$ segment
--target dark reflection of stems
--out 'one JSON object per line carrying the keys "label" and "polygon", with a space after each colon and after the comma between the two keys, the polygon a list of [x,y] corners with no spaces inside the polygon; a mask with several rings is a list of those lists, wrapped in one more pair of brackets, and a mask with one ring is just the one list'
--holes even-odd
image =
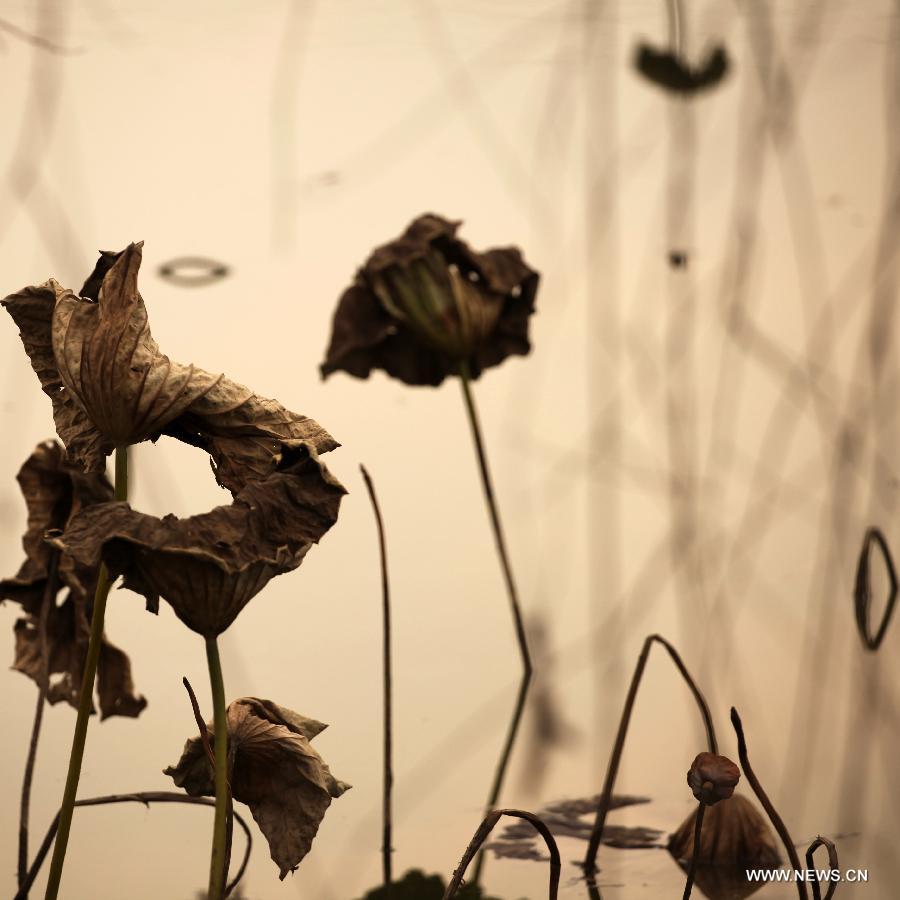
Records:
{"label": "dark reflection of stems", "polygon": [[[807,867],[807,871],[814,870],[814,853],[821,846],[826,846],[829,860],[829,867],[832,871],[839,870],[839,861],[836,847],[832,841],[821,836],[817,836],[807,849],[805,856]],[[831,900],[836,890],[838,880],[829,880],[829,885],[824,900]],[[811,881],[812,886],[813,900],[822,900],[818,879]]]}
{"label": "dark reflection of stems", "polygon": [[[75,806],[82,807],[137,802],[149,807],[150,803],[176,803],[214,807],[216,801],[212,798],[187,796],[181,793],[148,791],[88,798],[76,801]],[[37,877],[55,837],[59,821],[59,812],[53,820],[29,870],[26,881],[12,900],[27,900],[27,893]],[[228,886],[225,895],[229,895],[241,880],[248,864],[252,848],[252,834],[245,820],[239,814],[234,814],[246,838],[245,851],[240,868]]]}
{"label": "dark reflection of stems", "polygon": [[651,634],[645,640],[636,665],[624,706],[603,786],[595,820],[583,866],[589,886],[595,885],[596,859],[598,853],[628,729],[637,693],[652,645],[657,642],[665,648],[691,691],[702,716],[706,733],[709,752],[717,754],[717,743],[711,715],[706,700],[694,681],[678,653],[672,645],[658,634]]}
{"label": "dark reflection of stems", "polygon": [[501,809],[491,811],[485,818],[475,833],[449,883],[442,900],[451,900],[462,885],[466,869],[499,820],[504,816],[520,818],[529,822],[542,837],[549,851],[550,859],[549,900],[556,900],[561,871],[561,860],[557,844],[552,834],[544,822],[537,816],[529,812],[516,809]]}
{"label": "dark reflection of stems", "polygon": [[[895,567],[890,550],[882,532],[876,526],[867,530],[859,557],[854,590],[854,603],[857,626],[861,639],[868,650],[875,651],[879,648],[891,619],[898,594],[898,581]],[[880,625],[875,633],[871,633],[870,615],[872,598],[871,589],[870,559],[873,545],[877,546],[883,558],[889,581],[888,597]]]}
{"label": "dark reflection of stems", "polygon": [[689,900],[695,878],[699,855],[701,838],[702,824],[705,812],[706,804],[701,801],[699,804],[695,822],[693,849],[685,886],[683,894],[683,900]]}
{"label": "dark reflection of stems", "polygon": [[[507,551],[498,509],[495,498],[477,411],[470,384],[468,364],[462,361],[459,371],[463,394],[480,470],[484,496],[490,516],[497,551],[504,577],[522,663],[522,677],[506,738],[495,772],[494,779],[486,805],[486,813],[490,813],[498,802],[518,732],[527,697],[533,670],[517,591]],[[479,883],[484,860],[483,853],[476,862],[473,880],[475,884]]]}
{"label": "dark reflection of stems", "polygon": [[361,465],[360,469],[372,504],[377,526],[381,568],[383,627],[383,717],[383,792],[382,815],[383,826],[382,851],[383,883],[388,886],[392,881],[392,795],[393,779],[392,756],[392,684],[390,592],[387,562],[386,540],[383,520],[372,480],[366,468]]}
{"label": "dark reflection of stems", "polygon": [[[783,821],[775,809],[751,768],[747,753],[747,749],[741,720],[735,708],[731,707],[731,720],[738,739],[738,750],[741,767],[746,778],[779,835],[793,868],[799,872],[802,868],[793,841]],[[809,900],[804,881],[796,880],[797,888],[800,900]]]}
{"label": "dark reflection of stems", "polygon": [[21,889],[27,877],[30,809],[31,792],[44,711],[49,687],[50,664],[47,631],[50,607],[55,601],[58,584],[58,569],[59,551],[53,550],[50,555],[47,578],[42,598],[38,624],[38,636],[41,659],[41,667],[37,701],[23,778],[20,809],[17,878],[17,886]]}

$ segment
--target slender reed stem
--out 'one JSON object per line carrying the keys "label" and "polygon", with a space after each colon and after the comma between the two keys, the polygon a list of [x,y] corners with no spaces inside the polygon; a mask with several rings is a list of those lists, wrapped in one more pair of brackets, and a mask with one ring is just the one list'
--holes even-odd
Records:
{"label": "slender reed stem", "polygon": [[361,464],[360,468],[374,512],[378,533],[381,569],[383,624],[383,684],[384,706],[383,733],[384,737],[383,758],[383,790],[382,813],[383,823],[382,854],[383,882],[386,886],[392,883],[392,799],[393,777],[392,754],[392,680],[390,592],[387,561],[386,540],[383,520],[372,480],[366,468]]}
{"label": "slender reed stem", "polygon": [[504,816],[519,818],[528,821],[542,837],[548,849],[550,856],[549,900],[557,900],[561,870],[561,858],[555,839],[547,826],[538,816],[526,811],[515,809],[499,809],[490,812],[477,829],[449,883],[442,900],[452,900],[461,886],[468,866],[499,820]]}
{"label": "slender reed stem", "polygon": [[54,603],[58,587],[58,569],[59,551],[52,550],[49,559],[47,579],[42,597],[38,623],[38,636],[41,659],[41,667],[37,701],[23,778],[20,808],[17,878],[17,885],[20,889],[27,878],[29,833],[30,800],[38,747],[47,695],[49,688],[49,650],[47,638],[47,630],[50,606]]}
{"label": "slender reed stem", "polygon": [[[521,658],[523,672],[507,734],[496,769],[485,810],[487,815],[495,808],[500,796],[523,714],[533,671],[518,594],[507,550],[498,508],[495,498],[477,410],[470,383],[468,365],[465,361],[460,364],[459,371],[463,394],[480,471],[484,496],[489,513],[497,551],[505,583]],[[484,860],[483,853],[476,862],[473,882],[479,884]]]}
{"label": "slender reed stem", "polygon": [[229,800],[228,767],[228,749],[225,692],[221,665],[216,636],[206,638],[206,649],[214,709],[215,795],[215,813],[208,894],[208,900],[223,900],[226,878],[225,863],[227,855],[227,824]]}
{"label": "slender reed stem", "polygon": [[[738,744],[738,752],[742,770],[746,778],[780,837],[792,866],[796,871],[800,871],[802,867],[792,839],[783,821],[777,812],[758,780],[750,765],[741,719],[735,708],[731,707],[731,721],[737,736]],[[809,900],[804,881],[797,879],[796,883],[800,900]]]}
{"label": "slender reed stem", "polygon": [[[99,571],[92,612],[90,636],[79,697],[79,701],[65,788],[59,815],[59,823],[44,900],[56,900],[59,891],[83,759],[89,719],[93,706],[94,686],[104,630],[105,609],[111,582],[106,565],[102,562]],[[127,500],[127,447],[117,447],[115,451],[115,500],[122,501]]]}
{"label": "slender reed stem", "polygon": [[608,765],[595,820],[583,865],[589,884],[593,883],[596,870],[596,861],[619,767],[629,724],[638,690],[652,645],[656,642],[665,648],[691,691],[702,717],[710,753],[717,753],[717,743],[711,715],[706,700],[689,673],[681,657],[672,645],[660,635],[651,634],[645,640],[637,661],[622,713],[615,741]]}
{"label": "slender reed stem", "polygon": [[699,854],[703,818],[705,813],[706,804],[700,801],[695,819],[695,825],[693,849],[682,900],[689,900],[695,878]]}
{"label": "slender reed stem", "polygon": [[[204,797],[192,797],[173,792],[154,792],[150,791],[103,796],[78,800],[75,805],[79,807],[85,807],[134,802],[138,802],[148,806],[152,803],[172,803],[207,806],[215,806],[215,800]],[[27,894],[37,877],[56,834],[59,821],[59,812],[54,818],[29,870],[25,882],[12,900],[27,900]],[[235,876],[229,884],[225,894],[226,897],[233,891],[245,873],[252,849],[252,834],[245,820],[239,815],[235,813],[235,819],[243,830],[246,839],[245,850],[241,865]]]}

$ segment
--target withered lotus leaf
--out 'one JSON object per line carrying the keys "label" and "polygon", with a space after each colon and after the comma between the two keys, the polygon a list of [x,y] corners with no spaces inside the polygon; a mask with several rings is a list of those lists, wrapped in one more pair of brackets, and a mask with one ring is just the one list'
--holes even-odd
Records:
{"label": "withered lotus leaf", "polygon": [[[328,767],[309,742],[327,726],[265,700],[248,696],[232,702],[227,709],[229,756],[233,750],[232,792],[234,799],[247,804],[268,842],[272,859],[278,865],[281,879],[296,868],[309,851],[320,824],[333,798],[339,797],[351,786],[334,778]],[[199,736],[188,740],[178,763],[163,772],[191,796],[213,796],[215,792],[213,773]],[[213,726],[207,724],[211,744],[215,741]]]}
{"label": "withered lotus leaf", "polygon": [[[700,844],[698,850],[698,863],[718,866],[750,866],[765,867],[778,866],[781,861],[775,838],[766,820],[757,810],[751,801],[739,794],[734,794],[731,798],[706,809],[701,832]],[[694,841],[696,808],[670,837],[668,849],[676,859],[690,861],[695,853]]]}
{"label": "withered lotus leaf", "polygon": [[477,379],[483,369],[500,364],[508,355],[526,355],[530,350],[528,327],[540,275],[525,263],[518,248],[499,248],[477,253],[455,235],[461,223],[449,221],[431,213],[414,219],[402,236],[374,250],[340,300],[334,317],[331,341],[321,370],[323,378],[340,369],[363,379],[374,369],[380,369],[410,385],[439,385],[447,376],[458,373],[461,361],[467,363],[470,376]]}
{"label": "withered lotus leaf", "polygon": [[[97,571],[54,549],[45,541],[45,534],[64,529],[73,516],[95,504],[111,501],[115,492],[103,473],[85,473],[77,466],[66,461],[63,447],[53,440],[39,444],[19,470],[17,478],[28,508],[28,525],[22,540],[26,558],[15,577],[0,580],[0,600],[13,600],[21,605],[26,615],[15,622],[15,668],[41,685],[45,677],[41,635],[42,620],[46,622],[47,698],[52,704],[63,700],[76,708],[90,632],[90,613]],[[112,715],[137,716],[146,705],[146,700],[134,691],[128,655],[103,638],[99,663],[97,689],[101,719]],[[57,593],[69,589],[63,604],[57,605]],[[46,619],[42,618],[42,605],[47,594]],[[58,556],[54,567],[52,557]]]}
{"label": "withered lotus leaf", "polygon": [[209,638],[227,629],[246,604],[275,576],[298,568],[308,550],[335,524],[344,488],[321,463],[312,445],[280,449],[281,467],[263,480],[249,482],[236,496],[232,504],[218,507],[210,512],[182,519],[169,515],[161,519],[134,511],[127,503],[105,503],[82,511],[53,543],[84,566],[97,566],[102,558],[113,576],[124,575],[124,586],[146,596],[149,610],[157,609],[159,597],[164,597],[187,627]]}
{"label": "withered lotus leaf", "polygon": [[313,420],[287,410],[276,401],[265,399],[224,376],[172,361],[161,352],[151,334],[146,309],[137,285],[143,246],[139,242],[118,253],[103,251],[80,296],[53,281],[25,288],[1,301],[18,326],[24,346],[44,390],[51,398],[57,431],[72,457],[88,472],[103,471],[106,457],[114,448],[168,435],[208,451],[219,483],[236,493],[247,481],[265,476],[277,466],[279,447],[310,441],[321,454],[339,445]]}

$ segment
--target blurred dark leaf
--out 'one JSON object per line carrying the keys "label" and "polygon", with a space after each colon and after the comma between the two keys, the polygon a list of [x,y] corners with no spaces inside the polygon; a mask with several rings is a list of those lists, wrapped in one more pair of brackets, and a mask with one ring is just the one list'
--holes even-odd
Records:
{"label": "blurred dark leaf", "polygon": [[659,50],[647,44],[641,43],[637,49],[634,65],[638,72],[654,84],[667,90],[683,94],[693,94],[716,87],[725,79],[730,67],[729,58],[723,45],[712,49],[699,67],[693,67],[669,50]]}

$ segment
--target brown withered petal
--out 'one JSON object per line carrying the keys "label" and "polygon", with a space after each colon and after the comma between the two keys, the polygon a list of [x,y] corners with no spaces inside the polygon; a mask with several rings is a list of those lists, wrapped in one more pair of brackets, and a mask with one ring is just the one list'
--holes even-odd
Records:
{"label": "brown withered petal", "polygon": [[726,757],[704,751],[696,756],[687,774],[687,782],[697,800],[709,805],[731,797],[740,777],[740,771],[736,764]]}
{"label": "brown withered petal", "polygon": [[[77,466],[66,461],[64,450],[58,442],[47,441],[38,445],[20,469],[17,478],[28,508],[27,528],[22,541],[26,558],[15,577],[0,580],[0,600],[12,600],[20,604],[27,615],[15,623],[15,653],[14,668],[41,684],[44,677],[40,633],[41,610],[45,594],[49,589],[52,595],[47,597],[48,700],[52,703],[64,701],[76,707],[90,631],[89,613],[96,577],[96,568],[80,565],[65,553],[57,560],[55,584],[49,584],[52,554],[57,553],[44,539],[47,532],[62,530],[78,512],[93,505],[110,501],[114,495],[113,488],[103,473],[85,473]],[[146,700],[134,692],[128,656],[103,638],[98,669],[98,693],[101,719],[113,715],[137,716],[146,705]],[[69,588],[66,600],[57,607],[57,593],[64,588]]]}
{"label": "brown withered petal", "polygon": [[376,249],[341,298],[334,317],[331,341],[321,370],[323,378],[340,369],[363,379],[374,369],[381,369],[410,385],[439,385],[446,376],[458,373],[461,360],[467,362],[471,377],[477,378],[484,369],[501,363],[508,355],[529,353],[528,325],[540,276],[524,262],[517,248],[498,248],[479,254],[455,236],[461,222],[452,222],[430,213],[414,219],[402,236]]}
{"label": "brown withered petal", "polygon": [[[83,605],[78,603],[71,593],[61,606],[51,606],[47,618],[48,683],[47,700],[52,704],[65,702],[77,709],[91,626],[83,613]],[[114,715],[137,717],[147,704],[146,699],[135,693],[129,657],[103,637],[98,667],[97,692],[101,720]],[[15,658],[13,667],[40,685],[43,677],[43,667],[38,616],[17,619],[15,626]]]}
{"label": "brown withered petal", "polygon": [[150,332],[146,308],[136,285],[142,257],[142,243],[136,243],[117,253],[103,251],[93,273],[89,276],[79,296],[52,280],[8,296],[2,302],[19,327],[25,349],[45,392],[51,397],[57,430],[72,457],[88,472],[104,470],[106,456],[116,447],[169,435],[206,450],[211,455],[218,482],[235,493],[251,479],[263,477],[277,467],[279,448],[310,441],[321,454],[338,445],[315,421],[287,410],[276,401],[260,397],[247,388],[220,375],[175,362],[161,353]]}
{"label": "brown withered petal", "polygon": [[[781,860],[774,835],[765,819],[751,802],[740,794],[734,794],[731,798],[706,809],[702,827],[698,863],[720,866],[743,866],[766,867],[778,866]],[[671,836],[668,846],[669,851],[676,859],[690,861],[694,855],[695,809]]]}
{"label": "brown withered petal", "polygon": [[[227,711],[229,747],[235,750],[231,785],[234,798],[248,805],[269,844],[272,859],[279,867],[281,879],[296,868],[308,852],[331,800],[342,795],[351,786],[333,778],[328,767],[309,742],[327,726],[264,700],[248,697],[231,702]],[[199,736],[187,741],[179,762],[163,771],[191,796],[213,796],[215,792],[213,774]],[[208,728],[211,743],[216,741],[211,723]]]}
{"label": "brown withered petal", "polygon": [[264,480],[247,483],[230,505],[218,507],[207,513],[183,519],[170,515],[161,519],[134,511],[127,503],[108,503],[92,507],[75,516],[65,532],[51,542],[84,566],[97,566],[103,559],[113,576],[124,575],[124,586],[146,596],[149,608],[155,609],[161,595],[189,628],[209,638],[222,632],[231,624],[244,606],[275,576],[296,569],[311,546],[335,523],[344,489],[323,466],[311,445],[282,452],[282,467]]}

